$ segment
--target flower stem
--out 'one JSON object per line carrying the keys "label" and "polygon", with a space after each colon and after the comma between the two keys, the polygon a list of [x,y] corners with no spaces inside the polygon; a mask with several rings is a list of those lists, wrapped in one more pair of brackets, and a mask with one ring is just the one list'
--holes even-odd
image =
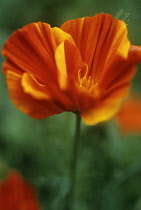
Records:
{"label": "flower stem", "polygon": [[76,124],[74,140],[72,156],[71,166],[70,169],[70,187],[67,197],[66,210],[74,210],[75,208],[74,202],[75,192],[76,181],[77,167],[79,154],[80,138],[80,132],[81,118],[80,114],[76,114]]}

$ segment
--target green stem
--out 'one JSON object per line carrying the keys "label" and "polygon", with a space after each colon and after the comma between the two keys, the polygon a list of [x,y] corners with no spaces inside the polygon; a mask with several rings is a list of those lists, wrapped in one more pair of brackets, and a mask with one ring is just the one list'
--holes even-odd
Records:
{"label": "green stem", "polygon": [[69,210],[73,210],[75,209],[74,202],[75,204],[74,200],[75,192],[76,181],[77,167],[79,154],[80,138],[80,130],[81,120],[81,116],[78,114],[76,114],[76,123],[75,134],[73,148],[72,159],[70,171],[70,188],[66,199],[67,203],[66,204],[66,208],[64,209]]}

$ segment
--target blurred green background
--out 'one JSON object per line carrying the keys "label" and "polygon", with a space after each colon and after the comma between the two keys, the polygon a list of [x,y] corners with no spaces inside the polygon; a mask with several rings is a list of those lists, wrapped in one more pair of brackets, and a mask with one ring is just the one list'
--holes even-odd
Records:
{"label": "blurred green background", "polygon": [[[9,170],[14,168],[19,170],[23,176],[33,183],[37,189],[42,210],[62,210],[66,193],[69,185],[69,167],[73,141],[75,122],[75,116],[69,113],[65,113],[42,120],[35,120],[31,119],[14,107],[9,98],[6,87],[4,75],[1,72],[0,77],[0,176],[3,177]],[[88,127],[82,124],[80,155],[78,167],[76,199],[77,210],[141,210],[141,136],[134,134],[123,136],[120,133],[113,120],[104,124]],[[84,16],[92,16],[96,13],[109,13],[124,20],[128,23],[129,35],[132,44],[141,45],[141,1],[137,0],[78,0],[58,0],[39,0],[0,0],[0,47],[2,48],[4,42],[11,34],[15,30],[22,27],[28,23],[40,21],[47,22],[54,26],[60,26],[64,21]],[[140,93],[141,68],[139,66],[137,74],[133,81],[132,90]],[[0,62],[2,63],[4,59],[1,55]]]}

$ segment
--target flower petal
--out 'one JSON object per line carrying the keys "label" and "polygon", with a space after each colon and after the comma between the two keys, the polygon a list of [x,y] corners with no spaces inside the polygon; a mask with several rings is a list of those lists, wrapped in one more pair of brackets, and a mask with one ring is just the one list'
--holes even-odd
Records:
{"label": "flower petal", "polygon": [[139,46],[131,45],[129,51],[129,59],[131,63],[135,65],[136,64],[140,62],[141,62],[141,46]]}
{"label": "flower petal", "polygon": [[54,60],[54,52],[56,48],[62,41],[67,40],[74,42],[73,41],[72,37],[68,34],[58,28],[51,28],[50,25],[45,23],[40,22],[38,23],[34,23],[27,25],[21,29],[17,31],[8,39],[3,48],[2,53],[7,59],[3,66],[5,74],[7,70],[10,70],[18,73],[21,74],[25,72],[33,74],[35,78],[42,82],[40,83],[46,84],[47,81],[51,80],[55,81],[57,85],[57,79],[56,68]]}
{"label": "flower petal", "polygon": [[[93,125],[101,122],[106,121],[113,117],[116,114],[120,107],[121,103],[123,100],[123,99],[127,93],[128,88],[129,84],[124,84],[124,85],[116,89],[108,95],[100,99],[97,99],[93,100],[93,106],[92,108],[88,110],[83,112],[82,115],[83,120],[85,124],[89,125]],[[106,95],[105,93],[104,95]]]}
{"label": "flower petal", "polygon": [[[30,99],[34,99],[43,100],[43,110],[43,115],[40,108],[37,114],[37,118],[44,117],[46,115],[50,115],[55,114],[64,110],[71,110],[72,106],[72,102],[68,97],[66,93],[61,90],[58,81],[58,75],[54,55],[56,48],[65,40],[74,43],[74,42],[71,36],[62,30],[58,28],[51,28],[49,24],[40,22],[30,24],[17,31],[8,39],[3,48],[2,53],[6,56],[6,60],[3,65],[4,72],[6,75],[8,71],[10,71],[21,77],[21,83],[15,84],[19,86],[19,92],[14,88],[13,79],[8,81],[9,91],[15,104],[22,110],[30,115],[34,115],[36,106],[37,109],[42,106],[40,101],[37,101],[35,107],[33,105],[33,113],[31,114],[33,102],[31,104]],[[20,89],[21,91],[21,95],[24,94],[24,97],[29,99],[24,101],[20,95]],[[18,99],[15,98],[18,93]],[[48,102],[44,100],[48,100],[50,98]],[[53,106],[53,100],[55,104]],[[45,108],[45,104],[48,106]],[[54,108],[57,112],[55,113]],[[61,107],[61,111],[59,107],[57,106]]]}
{"label": "flower petal", "polygon": [[32,185],[30,184],[26,181],[16,172],[11,172],[6,178],[5,180],[0,181],[0,209],[3,210],[17,210],[15,209],[22,210],[39,210],[40,208],[37,199],[36,193]]}
{"label": "flower petal", "polygon": [[140,97],[133,95],[129,97],[124,101],[124,102],[119,111],[115,117],[115,119],[117,122],[123,133],[129,134],[134,132],[137,133],[141,134],[141,101]]}
{"label": "flower petal", "polygon": [[79,70],[84,68],[86,64],[82,61],[80,53],[77,47],[72,43],[68,41],[64,41],[56,48],[55,55],[55,59],[57,67],[58,73],[58,80],[61,90],[64,90],[71,101],[73,101],[73,109],[75,110],[79,110],[80,108],[79,104],[79,100],[77,92],[78,91],[77,89],[79,84],[78,79],[78,74]]}
{"label": "flower petal", "polygon": [[110,119],[117,111],[117,106],[115,106],[115,103],[106,103],[106,102],[98,106],[95,106],[95,109],[91,109],[84,113],[82,113],[82,118],[85,124],[88,125],[94,125],[98,123],[103,122]]}
{"label": "flower petal", "polygon": [[21,84],[23,88],[24,92],[29,94],[36,99],[43,100],[49,100],[50,98],[50,94],[49,96],[48,90],[45,85],[40,84],[35,78],[32,74],[24,73],[22,77]]}
{"label": "flower petal", "polygon": [[[100,85],[102,89],[105,89],[110,91],[111,89],[115,89],[117,85],[118,86],[127,83],[129,83],[135,74],[136,72],[136,64],[140,62],[141,62],[141,47],[132,45],[129,50],[128,58],[126,59],[121,58],[123,57],[117,56],[115,60],[115,61],[110,63],[110,64],[106,70],[103,74],[99,82],[99,87]],[[114,73],[113,71],[114,68]]]}
{"label": "flower petal", "polygon": [[82,61],[80,53],[78,49],[75,45],[68,41],[64,41],[57,47],[55,53],[55,57],[58,73],[58,77],[59,83],[61,88],[64,89],[67,87],[68,80],[72,81],[70,82],[78,81],[78,74],[79,70],[85,67],[85,63]]}
{"label": "flower petal", "polygon": [[[7,76],[7,83],[9,91],[10,97],[14,104],[23,112],[27,114],[33,118],[41,119],[55,114],[63,112],[63,110],[59,107],[59,103],[58,102],[58,107],[55,102],[53,102],[50,100],[47,101],[43,100],[38,100],[30,95],[24,92],[24,90],[22,87],[21,83],[22,77],[15,73],[10,71],[7,71],[6,78]],[[28,83],[29,82],[34,82],[32,77],[32,80],[31,81],[31,77],[27,78],[24,79],[29,79]],[[36,83],[33,84],[36,85]]]}
{"label": "flower petal", "polygon": [[[94,108],[89,110],[86,115],[84,112],[84,120],[86,124],[93,124],[101,122],[110,119],[116,113],[120,106],[123,100],[128,93],[129,92],[130,82],[134,75],[135,75],[136,69],[129,59],[125,60],[122,59],[118,61],[112,64],[112,65],[103,76],[97,87],[99,91],[98,95],[94,98],[95,102],[93,106]],[[115,72],[113,74],[113,72],[114,67],[115,68]]]}
{"label": "flower petal", "polygon": [[77,19],[66,21],[65,24],[64,22],[60,28],[70,34],[73,38],[77,47],[78,47],[81,53],[83,61],[90,65],[91,61],[93,57],[96,46],[99,33],[100,26],[99,21],[99,16],[98,16],[94,18],[90,17],[79,18]]}
{"label": "flower petal", "polygon": [[76,45],[80,50],[82,57],[83,61],[85,61],[88,65],[89,70],[90,68],[90,73],[89,73],[93,78],[96,81],[98,81],[102,74],[108,67],[111,62],[114,62],[117,56],[121,56],[123,58],[127,58],[130,44],[128,39],[127,36],[127,30],[126,26],[124,22],[117,19],[114,19],[111,15],[107,14],[99,14],[93,17],[89,17],[81,18],[65,22],[61,27],[61,28],[72,36],[74,40]]}
{"label": "flower petal", "polygon": [[[54,88],[54,84],[51,88],[51,91],[50,88],[50,87],[40,84],[34,77],[33,75],[26,73],[24,73],[21,79],[21,85],[25,94],[27,94],[31,96],[35,99],[40,100],[45,100],[49,102],[50,103],[54,101],[55,104],[60,107],[64,110],[68,110],[68,111],[72,109],[71,97],[70,99],[68,96],[68,92],[63,92],[58,86],[58,89]],[[73,104],[75,104],[75,101],[73,101]],[[71,95],[73,95],[72,92],[71,90]],[[52,94],[53,95],[50,95],[50,91]],[[10,85],[9,88],[10,90]],[[12,92],[12,89],[11,90]]]}

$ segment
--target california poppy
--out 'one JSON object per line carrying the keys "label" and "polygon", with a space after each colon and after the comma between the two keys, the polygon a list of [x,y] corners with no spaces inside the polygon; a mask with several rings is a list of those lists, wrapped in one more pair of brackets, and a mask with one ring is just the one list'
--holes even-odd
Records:
{"label": "california poppy", "polygon": [[0,181],[0,210],[39,210],[39,206],[37,200],[35,191],[32,186],[28,183],[16,172],[11,172],[6,178],[6,179]]}
{"label": "california poppy", "polygon": [[133,95],[132,95],[125,100],[115,118],[117,122],[119,127],[124,134],[137,133],[141,134],[141,98],[137,96]]}
{"label": "california poppy", "polygon": [[127,36],[127,29],[126,24],[122,21],[114,18],[108,14],[98,14],[93,17],[85,17],[67,21],[59,28],[55,27],[51,28],[49,24],[40,22],[27,25],[13,33],[6,42],[1,53],[7,58],[3,65],[3,71],[6,76],[7,83],[11,99],[20,110],[34,118],[40,119],[66,111],[76,113],[80,113],[85,123],[90,125],[110,119],[117,111],[121,102],[127,93],[130,85],[130,82],[135,73],[135,67],[137,63],[141,61],[141,47],[131,46]]}

